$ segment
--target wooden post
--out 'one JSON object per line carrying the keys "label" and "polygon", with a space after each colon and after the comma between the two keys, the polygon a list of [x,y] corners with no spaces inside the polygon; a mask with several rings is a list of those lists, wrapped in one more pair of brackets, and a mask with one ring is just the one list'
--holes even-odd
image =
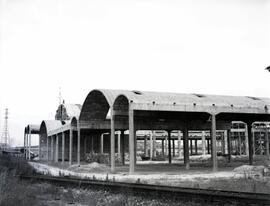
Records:
{"label": "wooden post", "polygon": [[65,134],[66,133],[62,132],[62,164],[64,164],[65,160]]}
{"label": "wooden post", "polygon": [[122,165],[125,165],[125,141],[124,130],[121,130],[120,137],[121,135],[121,161]]}
{"label": "wooden post", "polygon": [[111,142],[110,140],[111,145],[110,143],[111,149],[110,148],[111,155],[111,173],[115,173],[115,124],[114,126],[115,117],[113,108],[111,106]]}
{"label": "wooden post", "polygon": [[169,163],[170,165],[172,160],[171,153],[171,131],[168,130],[167,132],[168,134],[168,157]]}
{"label": "wooden post", "polygon": [[178,157],[181,158],[181,131],[178,131]]}
{"label": "wooden post", "polygon": [[213,170],[214,172],[217,171],[217,156],[216,141],[216,116],[217,115],[213,114],[211,116],[211,132],[212,148],[212,156],[213,166]]}
{"label": "wooden post", "polygon": [[206,148],[205,135],[205,131],[202,131],[202,155],[205,156],[206,154]]}
{"label": "wooden post", "polygon": [[72,156],[73,142],[73,131],[71,127],[70,128],[70,136],[69,134],[70,138],[69,145],[70,146],[69,153],[69,164],[72,165]]}
{"label": "wooden post", "polygon": [[134,127],[134,110],[130,108],[129,109],[129,154],[130,158],[129,169],[129,174],[133,174],[135,170],[135,166],[134,149],[134,130],[135,132]]}
{"label": "wooden post", "polygon": [[58,134],[54,135],[56,136],[56,142],[55,146],[56,144],[55,149],[55,162],[58,162],[59,156],[59,138]]}
{"label": "wooden post", "polygon": [[188,128],[186,124],[183,131],[184,147],[184,163],[186,167],[187,170],[190,169],[189,153],[189,141],[188,132]]}

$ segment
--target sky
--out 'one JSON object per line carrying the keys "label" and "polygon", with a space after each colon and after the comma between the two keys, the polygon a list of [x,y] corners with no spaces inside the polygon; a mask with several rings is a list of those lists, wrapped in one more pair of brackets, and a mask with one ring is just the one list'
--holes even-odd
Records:
{"label": "sky", "polygon": [[[270,0],[90,0],[0,0],[0,133],[2,133],[4,113],[5,108],[9,108],[9,131],[13,145],[23,145],[23,137],[24,127],[28,124],[40,124],[42,120],[53,119],[59,103],[59,86],[65,103],[77,103],[82,104],[88,93],[93,89],[99,88],[186,93],[192,93],[270,97],[269,83],[270,75],[265,69],[270,63]],[[32,144],[37,144],[39,137],[35,137]]]}

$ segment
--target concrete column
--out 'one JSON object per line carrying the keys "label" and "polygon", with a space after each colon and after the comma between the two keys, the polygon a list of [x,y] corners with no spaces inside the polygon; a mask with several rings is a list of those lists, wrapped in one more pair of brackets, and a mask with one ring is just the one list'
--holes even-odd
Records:
{"label": "concrete column", "polygon": [[25,155],[25,159],[28,159],[28,136],[26,135],[28,135],[26,132],[24,137],[25,139],[25,149],[24,147],[25,151],[24,149]]}
{"label": "concrete column", "polygon": [[168,137],[166,135],[165,140],[165,156],[169,155],[168,154]]}
{"label": "concrete column", "polygon": [[156,135],[154,130],[153,133],[153,157],[156,157]]}
{"label": "concrete column", "polygon": [[212,156],[213,166],[213,170],[214,172],[217,171],[217,155],[216,140],[216,116],[217,115],[213,114],[211,116],[211,132],[212,148]]}
{"label": "concrete column", "polygon": [[47,136],[47,162],[49,162],[49,136]]}
{"label": "concrete column", "polygon": [[115,125],[114,120],[115,122],[115,117],[113,108],[111,108],[111,136],[110,140],[111,144],[110,143],[111,150],[110,148],[111,156],[111,173],[115,173]]}
{"label": "concrete column", "polygon": [[104,143],[104,134],[101,134],[101,138],[100,149],[100,153],[102,154],[105,152],[103,151],[104,145],[103,147]]}
{"label": "concrete column", "polygon": [[147,135],[145,135],[144,138],[144,154],[146,158],[148,156],[147,151]]}
{"label": "concrete column", "polygon": [[164,139],[162,139],[162,156],[164,157],[165,156],[164,145]]}
{"label": "concrete column", "polygon": [[153,158],[153,133],[154,132],[150,131],[150,160],[154,159]]}
{"label": "concrete column", "polygon": [[205,131],[202,131],[202,135],[201,133],[202,137],[202,155],[205,156],[206,154],[206,148],[205,135]]}
{"label": "concrete column", "polygon": [[62,164],[64,164],[65,160],[65,134],[66,133],[62,132]]}
{"label": "concrete column", "polygon": [[87,152],[87,137],[85,136],[83,137],[84,143],[83,142],[84,149],[84,156]]}
{"label": "concrete column", "polygon": [[248,137],[249,143],[248,141],[249,145],[249,164],[252,165],[253,165],[253,155],[254,151],[253,149],[254,143],[252,135],[252,124],[250,123],[247,124],[248,132]]}
{"label": "concrete column", "polygon": [[228,140],[227,130],[224,130],[224,147],[225,153],[223,154],[228,154],[228,142],[227,138]]}
{"label": "concrete column", "polygon": [[173,146],[173,157],[175,157],[175,140],[174,139],[172,140]]}
{"label": "concrete column", "polygon": [[[134,110],[130,108],[129,109],[129,153],[130,157],[129,170],[129,174],[133,174],[135,170],[135,166],[134,149],[134,131],[135,133],[134,126]],[[131,106],[130,104],[129,107]]]}
{"label": "concrete column", "polygon": [[178,157],[181,158],[181,131],[178,131]]}
{"label": "concrete column", "polygon": [[266,150],[266,154],[268,158],[269,156],[269,139],[268,130],[266,126],[265,131],[265,138]]}
{"label": "concrete column", "polygon": [[121,135],[121,141],[120,139],[121,144],[120,148],[121,146],[121,161],[122,165],[125,165],[125,140],[124,136],[125,138],[124,134],[124,130],[121,130],[120,137]]}
{"label": "concrete column", "polygon": [[210,153],[210,140],[208,138],[207,143],[207,151],[209,155]]}
{"label": "concrete column", "polygon": [[248,137],[248,133],[247,124],[245,124],[245,154],[248,155],[249,153],[249,148]]}
{"label": "concrete column", "polygon": [[28,155],[28,159],[31,160],[31,129],[29,129],[29,138],[28,145],[29,143],[28,150],[29,148],[28,153],[29,151]]}
{"label": "concrete column", "polygon": [[77,123],[77,164],[80,165],[80,150],[81,142],[80,144],[81,140],[80,142],[81,138],[81,137],[80,133],[81,135],[79,120]]}
{"label": "concrete column", "polygon": [[228,155],[228,162],[232,161],[231,160],[231,143],[230,138],[231,140],[231,134],[230,130],[231,129],[227,130],[227,141]]}
{"label": "concrete column", "polygon": [[183,135],[184,143],[183,141],[184,145],[183,143],[184,149],[184,162],[186,169],[190,169],[189,153],[189,141],[188,132],[188,128],[186,124],[185,127],[183,131]]}
{"label": "concrete column", "polygon": [[198,150],[197,139],[195,141],[195,154],[197,155],[198,154]]}
{"label": "concrete column", "polygon": [[69,155],[69,163],[71,166],[72,162],[72,156],[73,142],[73,131],[71,127],[70,129],[70,136],[69,134],[70,138],[69,145],[70,146]]}
{"label": "concrete column", "polygon": [[58,134],[54,135],[56,136],[56,142],[55,146],[56,144],[55,149],[55,162],[58,162],[59,156],[59,135]]}
{"label": "concrete column", "polygon": [[172,160],[171,151],[171,131],[167,131],[168,135],[168,159],[170,165]]}
{"label": "concrete column", "polygon": [[221,138],[222,144],[221,145],[222,149],[221,147],[222,151],[223,156],[225,153],[225,141],[226,143],[225,138],[225,134],[224,136],[225,132],[224,130],[222,134],[221,132],[222,136],[222,140]]}
{"label": "concrete column", "polygon": [[190,154],[193,155],[193,140],[191,139],[189,140],[190,144]]}
{"label": "concrete column", "polygon": [[118,137],[117,142],[118,143],[117,146],[119,158],[121,155],[121,133],[120,132],[121,131],[117,132]]}
{"label": "concrete column", "polygon": [[54,138],[52,134],[51,139],[51,161],[54,161]]}

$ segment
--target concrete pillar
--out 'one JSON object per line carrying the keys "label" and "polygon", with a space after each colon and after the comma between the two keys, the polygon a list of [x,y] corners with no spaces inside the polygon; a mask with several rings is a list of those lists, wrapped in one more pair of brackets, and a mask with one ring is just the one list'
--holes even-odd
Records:
{"label": "concrete pillar", "polygon": [[120,137],[121,135],[121,141],[120,139],[121,145],[121,161],[122,165],[125,165],[125,141],[124,130],[121,130]]}
{"label": "concrete pillar", "polygon": [[79,120],[77,123],[77,164],[80,165],[80,150],[81,142],[80,144],[81,140],[80,142],[81,138],[81,137],[80,133],[81,135]]}
{"label": "concrete pillar", "polygon": [[149,134],[150,136],[150,160],[154,159],[153,158],[153,133],[151,130]]}
{"label": "concrete pillar", "polygon": [[197,155],[198,154],[198,150],[197,139],[195,141],[195,154]]}
{"label": "concrete pillar", "polygon": [[85,156],[86,152],[87,154],[87,137],[85,136],[83,137],[84,143],[83,142],[84,149],[83,151],[85,152],[83,152]]}
{"label": "concrete pillar", "polygon": [[211,116],[211,132],[212,148],[212,156],[213,166],[213,170],[214,172],[217,171],[217,156],[216,141],[216,116],[217,115],[213,114]]}
{"label": "concrete pillar", "polygon": [[254,151],[253,149],[254,143],[252,135],[252,124],[250,123],[247,124],[248,132],[249,148],[249,164],[252,165],[253,165],[253,155]]}
{"label": "concrete pillar", "polygon": [[228,137],[227,130],[224,130],[224,136],[223,134],[224,138],[224,151],[225,153],[223,154],[228,154],[228,139],[227,141]]}
{"label": "concrete pillar", "polygon": [[47,162],[49,162],[49,136],[47,136]]}
{"label": "concrete pillar", "polygon": [[225,138],[225,132],[224,130],[222,134],[221,132],[222,139],[220,140],[222,141],[221,145],[222,149],[221,147],[222,150],[222,153],[223,155],[226,154],[225,151],[225,141],[226,143]]}
{"label": "concrete pillar", "polygon": [[206,148],[205,135],[205,131],[202,131],[202,135],[201,133],[202,137],[202,155],[205,156],[206,154]]}
{"label": "concrete pillar", "polygon": [[144,154],[146,158],[148,156],[147,151],[147,135],[145,135],[144,138]]}
{"label": "concrete pillar", "polygon": [[173,157],[175,157],[175,140],[174,139],[172,140],[173,146]]}
{"label": "concrete pillar", "polygon": [[209,155],[210,153],[210,141],[211,140],[207,139],[207,151]]}
{"label": "concrete pillar", "polygon": [[228,162],[232,161],[231,160],[231,143],[230,138],[231,140],[231,134],[230,130],[231,129],[227,130],[227,141],[228,155]]}
{"label": "concrete pillar", "polygon": [[110,148],[111,156],[111,173],[115,173],[115,124],[114,120],[115,122],[115,117],[113,108],[111,108],[111,130],[110,134],[111,132],[110,144],[111,142],[110,146],[111,150]]}
{"label": "concrete pillar", "polygon": [[239,131],[238,132],[238,143],[239,151],[239,155],[243,154],[242,153],[242,149],[241,144],[242,146],[241,135]]}
{"label": "concrete pillar", "polygon": [[164,139],[162,139],[162,156],[164,157],[165,156],[164,145]]}
{"label": "concrete pillar", "polygon": [[73,142],[73,131],[71,127],[70,129],[70,133],[69,137],[70,135],[69,148],[70,146],[69,153],[69,163],[71,166],[72,162],[72,156]]}
{"label": "concrete pillar", "polygon": [[25,158],[28,159],[28,135],[29,134],[25,133]]}
{"label": "concrete pillar", "polygon": [[65,134],[66,133],[62,132],[62,164],[64,164],[65,160]]}
{"label": "concrete pillar", "polygon": [[269,139],[268,130],[266,126],[265,131],[265,142],[266,146],[265,144],[266,150],[266,154],[268,158],[269,156]]}
{"label": "concrete pillar", "polygon": [[153,132],[153,156],[155,159],[156,155],[156,134],[154,130]]}
{"label": "concrete pillar", "polygon": [[100,143],[101,141],[100,146],[100,153],[102,154],[105,152],[103,151],[104,145],[103,147],[104,143],[104,134],[101,134],[101,139]]}
{"label": "concrete pillar", "polygon": [[59,156],[58,157],[59,153],[59,136],[57,133],[55,136],[56,140],[55,149],[55,162],[58,162]]}
{"label": "concrete pillar", "polygon": [[54,161],[54,138],[52,134],[51,139],[51,161]]}
{"label": "concrete pillar", "polygon": [[168,137],[166,135],[165,140],[165,146],[164,144],[165,148],[165,156],[169,155],[168,154]]}
{"label": "concrete pillar", "polygon": [[28,153],[29,151],[28,155],[28,159],[31,160],[31,130],[29,127],[29,137],[28,146],[29,144],[28,149]]}
{"label": "concrete pillar", "polygon": [[118,145],[117,146],[119,158],[121,155],[121,132],[120,131],[117,133],[118,137],[118,142],[117,140]]}
{"label": "concrete pillar", "polygon": [[181,131],[178,131],[178,157],[181,158]]}
{"label": "concrete pillar", "polygon": [[188,132],[188,128],[186,124],[185,127],[183,131],[183,136],[184,142],[183,147],[184,145],[184,162],[186,169],[190,169],[189,153],[189,141]]}
{"label": "concrete pillar", "polygon": [[189,140],[190,144],[190,154],[193,155],[193,140],[191,139]]}
{"label": "concrete pillar", "polygon": [[[134,110],[130,108],[129,109],[129,154],[130,158],[129,169],[129,174],[133,174],[135,170],[135,166],[134,149],[134,131],[135,133],[134,126]],[[130,104],[129,106],[131,106]]]}
{"label": "concrete pillar", "polygon": [[248,137],[248,133],[247,124],[245,124],[245,154],[248,155],[249,153],[249,148]]}
{"label": "concrete pillar", "polygon": [[168,159],[170,165],[172,160],[171,151],[171,131],[167,131],[168,135]]}

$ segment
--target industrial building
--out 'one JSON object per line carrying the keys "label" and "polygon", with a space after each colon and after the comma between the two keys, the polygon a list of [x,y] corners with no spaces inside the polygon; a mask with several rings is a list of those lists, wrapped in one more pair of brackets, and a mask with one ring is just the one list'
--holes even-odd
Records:
{"label": "industrial building", "polygon": [[[211,153],[213,171],[218,170],[218,162],[217,155],[225,155],[230,159],[230,154],[248,155],[250,164],[253,164],[253,154],[269,155],[269,143],[270,99],[266,98],[212,95],[165,93],[137,91],[115,90],[91,90],[82,105],[60,104],[56,112],[55,120],[44,120],[38,128],[39,138],[39,157],[41,161],[52,161],[80,165],[86,154],[106,154],[112,173],[116,170],[117,165],[122,165],[129,161],[129,174],[136,172],[136,163],[139,149],[143,148],[141,157],[153,159],[158,154],[167,158],[170,164],[174,156],[183,157],[186,169],[190,169],[190,155]],[[25,147],[29,149],[29,139],[36,128],[29,125],[25,130]],[[260,142],[255,136],[260,131]]]}

